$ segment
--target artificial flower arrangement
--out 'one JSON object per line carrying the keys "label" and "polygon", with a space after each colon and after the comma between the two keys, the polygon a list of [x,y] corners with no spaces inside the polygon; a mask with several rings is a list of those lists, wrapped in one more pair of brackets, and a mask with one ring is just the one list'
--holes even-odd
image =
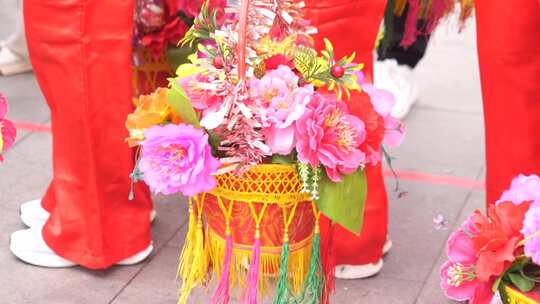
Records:
{"label": "artificial flower arrangement", "polygon": [[291,0],[230,1],[223,11],[223,18],[205,2],[193,25],[180,44],[195,46],[196,52],[189,56],[190,62],[179,66],[168,87],[137,99],[135,112],[128,117],[126,125],[130,133],[128,142],[139,149],[139,159],[132,176],[135,181],[143,179],[153,192],[165,194],[181,193],[189,198],[189,224],[178,273],[182,282],[179,303],[185,303],[193,287],[207,284],[214,274],[218,282],[210,303],[229,303],[230,290],[239,289],[242,302],[256,303],[259,295],[264,295],[274,288],[274,303],[320,303],[329,291],[325,286],[334,272],[322,270],[318,221],[321,213],[355,233],[360,233],[367,187],[363,168],[379,163],[381,156],[381,143],[398,146],[404,134],[403,124],[389,115],[394,102],[392,95],[364,81],[362,65],[354,62],[355,54],[341,58],[335,58],[332,43],[326,39],[321,53],[315,49],[312,34],[317,31],[303,16],[303,3]]}
{"label": "artificial flower arrangement", "polygon": [[8,103],[6,98],[0,92],[0,162],[4,161],[3,160],[2,154],[11,148],[14,143],[16,135],[16,129],[13,123],[9,120],[6,117],[8,110]]}
{"label": "artificial flower arrangement", "polygon": [[489,304],[496,293],[500,293],[503,303],[537,303],[540,298],[540,292],[536,291],[525,297],[521,294],[531,292],[537,287],[540,280],[540,177],[534,175],[528,176],[520,175],[512,181],[511,188],[504,192],[500,200],[489,209],[487,216],[478,211],[474,212],[457,231],[450,236],[447,245],[447,251],[449,259],[441,268],[441,286],[448,298],[458,301],[468,301],[473,304]]}

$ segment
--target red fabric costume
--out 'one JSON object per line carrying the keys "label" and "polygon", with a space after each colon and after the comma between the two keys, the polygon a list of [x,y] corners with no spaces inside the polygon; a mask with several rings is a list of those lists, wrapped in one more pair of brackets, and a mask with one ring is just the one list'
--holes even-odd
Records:
{"label": "red fabric costume", "polygon": [[[318,49],[323,48],[322,42],[323,38],[328,38],[334,45],[337,59],[356,51],[357,56],[355,62],[365,63],[364,72],[367,80],[371,82],[373,71],[373,49],[386,4],[386,0],[311,0],[305,2],[308,8],[306,15],[319,30],[316,39]],[[333,244],[332,253],[335,264],[344,264],[359,265],[377,262],[382,257],[382,249],[387,236],[388,210],[387,196],[381,169],[381,164],[374,166],[368,166],[366,170],[368,181],[368,196],[365,208],[365,219],[361,235],[357,236],[336,225],[330,229],[329,220],[322,220],[321,227],[322,244],[326,243],[331,239]],[[349,103],[352,113],[358,115],[365,110],[373,111],[368,99],[361,94],[354,94]],[[375,140],[374,146],[379,146],[381,139],[379,135]],[[362,109],[356,114],[355,109]]]}
{"label": "red fabric costume", "polygon": [[511,3],[505,1],[475,0],[477,20],[478,46],[485,119],[487,176],[486,180],[488,205],[496,202],[504,190],[508,188],[513,178],[519,174],[540,174],[540,8],[537,0],[516,0]]}
{"label": "red fabric costume", "polygon": [[123,141],[128,135],[124,127],[126,116],[132,111],[131,64],[131,47],[133,4],[132,0],[98,1],[71,0],[25,0],[24,5],[27,35],[31,59],[38,81],[51,110],[53,138],[53,180],[43,200],[43,206],[52,213],[43,230],[43,236],[47,244],[59,255],[83,266],[94,269],[105,268],[148,247],[151,241],[149,216],[151,202],[148,190],[141,184],[137,185],[133,202],[128,200],[130,185],[129,175],[134,165],[132,152]]}

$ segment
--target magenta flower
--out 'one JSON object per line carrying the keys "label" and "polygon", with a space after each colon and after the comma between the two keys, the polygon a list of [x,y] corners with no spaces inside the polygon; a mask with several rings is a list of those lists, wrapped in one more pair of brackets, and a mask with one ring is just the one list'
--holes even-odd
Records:
{"label": "magenta flower", "polygon": [[540,265],[540,201],[536,201],[531,205],[525,216],[523,223],[523,227],[521,231],[526,241],[524,247],[524,251],[526,256],[530,257],[535,264]]}
{"label": "magenta flower", "polygon": [[463,226],[451,235],[447,243],[447,253],[450,260],[443,264],[440,271],[441,287],[448,298],[457,301],[468,301],[475,304],[489,304],[494,294],[490,288],[493,284],[492,280],[485,282],[481,282],[478,278],[475,269],[476,269],[477,255],[471,235],[475,233],[471,216],[463,225]]}
{"label": "magenta flower", "polygon": [[301,162],[308,163],[314,168],[321,164],[325,167],[328,177],[335,182],[340,182],[342,174],[351,174],[366,163],[366,156],[359,148],[366,138],[366,132],[364,123],[356,117],[349,114],[346,104],[336,100],[335,96],[326,96],[314,94],[303,115],[296,123],[296,149],[298,153],[298,158]]}
{"label": "magenta flower", "polygon": [[216,184],[214,175],[220,166],[220,162],[211,154],[211,148],[208,143],[208,135],[201,130],[189,125],[182,124],[178,125],[171,124],[169,125],[152,127],[145,131],[145,139],[142,143],[142,155],[139,167],[144,176],[144,180],[154,193],[171,194],[180,192],[187,196],[192,196],[213,189]]}
{"label": "magenta flower", "polygon": [[521,204],[525,202],[536,201],[540,201],[540,179],[537,175],[533,175],[527,176],[520,174],[519,176],[513,179],[511,185],[510,189],[504,192],[501,197],[497,204],[507,201],[509,201],[517,205]]}
{"label": "magenta flower", "polygon": [[277,69],[269,72],[261,79],[252,79],[250,86],[252,96],[261,103],[264,110],[264,127],[263,132],[265,135],[267,144],[273,153],[286,155],[292,152],[295,140],[293,123],[303,115],[307,105],[309,103],[314,92],[313,86],[309,85],[302,87],[298,86],[299,77],[288,66],[280,65]]}
{"label": "magenta flower", "polygon": [[7,120],[6,117],[8,110],[8,104],[6,98],[0,93],[0,161],[4,160],[1,155],[1,154],[11,148],[15,140],[16,134],[16,129],[11,121]]}

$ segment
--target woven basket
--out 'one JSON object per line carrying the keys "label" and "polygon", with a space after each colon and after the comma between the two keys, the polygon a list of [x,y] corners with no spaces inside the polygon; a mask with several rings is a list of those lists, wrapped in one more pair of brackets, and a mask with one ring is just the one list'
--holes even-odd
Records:
{"label": "woven basket", "polygon": [[[245,290],[249,288],[249,272],[254,260],[259,261],[256,289],[263,295],[269,292],[279,279],[280,271],[282,267],[283,249],[284,243],[288,245],[286,279],[292,293],[299,294],[304,286],[304,282],[310,268],[312,245],[314,233],[318,234],[318,213],[308,194],[301,192],[302,186],[294,165],[263,164],[253,167],[241,177],[231,173],[217,176],[217,187],[209,193],[205,193],[190,199],[190,226],[180,263],[179,275],[184,278],[191,273],[198,273],[199,277],[182,282],[187,289],[182,290],[181,302],[186,300],[190,290],[194,285],[205,284],[212,275],[219,280],[227,280],[227,288]],[[198,261],[194,262],[189,259],[189,253],[204,256]],[[198,239],[202,238],[204,232],[204,243],[196,245]],[[227,255],[227,246],[232,247]],[[193,285],[188,289],[186,284]]]}

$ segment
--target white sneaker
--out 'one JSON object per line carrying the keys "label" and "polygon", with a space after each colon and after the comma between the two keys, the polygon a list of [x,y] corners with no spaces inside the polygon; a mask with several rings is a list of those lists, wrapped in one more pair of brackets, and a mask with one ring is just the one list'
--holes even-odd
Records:
{"label": "white sneaker", "polygon": [[50,215],[48,211],[43,208],[41,204],[41,200],[33,200],[26,203],[22,204],[19,211],[21,220],[26,226],[31,227],[40,227],[44,225]]}
{"label": "white sneaker", "polygon": [[32,67],[28,59],[18,55],[10,50],[6,45],[5,41],[0,41],[0,75],[4,75],[7,76],[27,72],[31,71]]}
{"label": "white sneaker", "polygon": [[382,270],[383,266],[383,260],[381,259],[377,262],[372,264],[358,265],[339,265],[335,267],[335,271],[334,276],[339,279],[349,279],[347,280],[356,279],[362,279],[371,277],[377,274]]}
{"label": "white sneaker", "polygon": [[[47,245],[43,239],[41,228],[28,228],[30,229],[20,230],[15,232],[11,235],[10,242],[10,250],[19,259],[29,264],[42,267],[53,268],[63,268],[76,266],[77,264],[59,256]],[[153,250],[153,244],[150,244],[146,249],[115,264],[124,266],[137,264],[143,261],[150,255]]]}
{"label": "white sneaker", "polygon": [[407,115],[414,104],[417,100],[419,91],[417,86],[414,80],[413,69],[405,65],[398,65],[397,61],[393,59],[387,59],[383,61],[375,61],[374,74],[374,83],[375,87],[389,91],[395,96],[396,103],[395,104],[391,114],[396,118],[402,119]]}
{"label": "white sneaker", "polygon": [[[48,211],[43,208],[41,204],[41,200],[33,200],[28,202],[21,205],[20,210],[20,216],[21,220],[26,226],[31,227],[42,227],[45,223],[50,215]],[[152,223],[155,219],[158,213],[153,208],[150,214],[150,219]]]}
{"label": "white sneaker", "polygon": [[49,246],[44,242],[41,231],[41,228],[31,228],[29,229],[16,231],[11,235],[10,242],[10,250],[16,257],[25,262],[32,265],[51,268],[62,268],[76,266],[76,264],[55,254]]}
{"label": "white sneaker", "polygon": [[389,253],[393,246],[393,242],[387,237],[387,241],[386,239],[384,246],[383,247],[383,256]]}

